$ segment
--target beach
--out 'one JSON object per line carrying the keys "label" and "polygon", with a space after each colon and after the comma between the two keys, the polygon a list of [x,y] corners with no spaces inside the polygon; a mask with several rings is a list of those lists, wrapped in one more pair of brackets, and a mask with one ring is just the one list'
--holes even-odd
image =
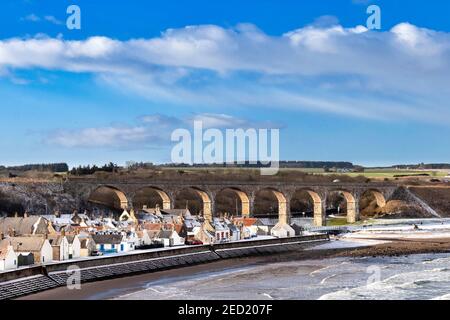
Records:
{"label": "beach", "polygon": [[[386,277],[395,277],[406,272],[416,272],[416,279],[421,272],[427,275],[431,274],[427,267],[434,265],[426,261],[441,261],[444,266],[450,249],[450,233],[445,227],[437,226],[416,230],[411,227],[388,227],[366,230],[332,238],[330,242],[314,246],[303,251],[277,255],[225,260],[200,265],[83,284],[80,290],[69,290],[63,287],[28,296],[21,299],[43,299],[68,300],[77,299],[97,300],[104,299],[180,299],[184,300],[195,299],[294,299],[355,298],[352,296],[342,296],[336,292],[352,290],[365,285],[370,274],[367,270],[371,268],[382,270]],[[416,266],[415,270],[409,270],[408,266]],[[448,277],[445,269],[443,277]],[[430,270],[440,270],[438,267]]]}

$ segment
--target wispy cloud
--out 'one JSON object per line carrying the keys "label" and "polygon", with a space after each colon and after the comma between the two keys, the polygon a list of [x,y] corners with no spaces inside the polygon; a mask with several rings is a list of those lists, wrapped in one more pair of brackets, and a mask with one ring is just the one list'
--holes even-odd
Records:
{"label": "wispy cloud", "polygon": [[402,23],[385,32],[368,31],[365,27],[344,28],[332,17],[325,17],[310,25],[275,36],[268,35],[253,25],[246,24],[228,29],[213,25],[191,26],[179,29],[169,29],[157,38],[121,41],[105,37],[92,37],[82,41],[73,41],[51,38],[21,39],[17,38],[0,41],[0,69],[43,69],[93,73],[97,79],[129,94],[137,94],[149,100],[184,105],[207,106],[212,108],[249,107],[278,108],[340,114],[346,116],[385,120],[400,119],[448,123],[450,119],[450,109],[447,104],[450,98],[450,34],[418,27],[408,23]]}
{"label": "wispy cloud", "polygon": [[178,128],[192,129],[194,121],[201,121],[205,129],[210,128],[224,129],[231,128],[279,128],[280,126],[276,124],[268,122],[258,122],[223,114],[196,114],[182,118],[173,117],[159,114],[141,116],[135,124],[117,124],[101,127],[94,127],[70,130],[66,129],[53,130],[45,135],[44,142],[48,144],[69,148],[97,148],[120,149],[139,149],[165,147],[170,143],[170,138],[172,131]]}
{"label": "wispy cloud", "polygon": [[44,21],[57,25],[62,25],[63,23],[63,22],[52,15],[46,15],[42,17],[41,17],[33,13],[21,18],[21,21],[36,22],[40,22]]}

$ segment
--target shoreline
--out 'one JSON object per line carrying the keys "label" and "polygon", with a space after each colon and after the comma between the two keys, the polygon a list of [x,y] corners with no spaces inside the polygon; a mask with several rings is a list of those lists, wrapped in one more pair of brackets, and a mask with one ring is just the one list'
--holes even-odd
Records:
{"label": "shoreline", "polygon": [[[330,248],[324,249],[312,248],[298,252],[290,252],[277,255],[230,259],[211,262],[204,264],[124,277],[82,284],[81,290],[69,290],[65,287],[61,287],[19,298],[17,300],[93,300],[112,299],[142,290],[147,288],[146,284],[150,282],[174,279],[195,276],[204,273],[218,272],[264,264],[294,261],[311,260],[319,260],[337,258],[349,258],[406,256],[420,254],[450,253],[450,238],[421,238],[407,239],[401,237],[395,238],[387,238],[377,237],[376,240],[385,241],[374,245],[364,245],[364,241],[375,239],[369,236],[352,238],[356,245],[360,241],[359,245],[343,248]],[[334,244],[350,242],[342,238],[342,240],[334,240]]]}

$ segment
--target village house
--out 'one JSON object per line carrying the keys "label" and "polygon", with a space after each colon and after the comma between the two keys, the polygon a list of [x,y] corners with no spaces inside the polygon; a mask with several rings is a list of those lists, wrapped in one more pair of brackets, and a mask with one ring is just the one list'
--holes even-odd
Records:
{"label": "village house", "polygon": [[204,244],[214,244],[214,243],[216,240],[215,233],[205,228],[204,224],[202,224],[202,227],[195,236],[195,239],[200,241]]}
{"label": "village house", "polygon": [[303,235],[304,229],[305,228],[295,223],[291,224],[291,226],[295,232],[295,236],[299,236]]}
{"label": "village house", "polygon": [[150,238],[153,240],[157,237],[162,229],[162,224],[160,223],[153,223],[145,222],[144,224],[140,225],[141,229],[145,229],[147,232]]}
{"label": "village house", "polygon": [[80,214],[75,210],[73,214],[61,214],[57,211],[52,215],[42,215],[43,218],[52,223],[56,231],[61,231],[59,230],[63,228],[69,226],[78,226],[83,228],[87,228],[90,224],[90,220],[86,213]]}
{"label": "village house", "polygon": [[226,223],[218,218],[214,218],[213,221],[212,225],[214,229],[216,241],[219,242],[229,242],[230,240],[230,230]]}
{"label": "village house", "polygon": [[[3,233],[5,235],[15,236],[30,235],[43,235],[48,234],[55,231],[49,228],[49,222],[45,218],[38,216],[29,216],[25,215],[24,217],[8,217],[0,218],[0,233]],[[15,234],[11,234],[12,231]]]}
{"label": "village house", "polygon": [[143,247],[152,245],[152,239],[150,236],[149,232],[145,229],[137,231],[136,230],[136,234],[138,238],[138,242],[137,247]]}
{"label": "village house", "polygon": [[215,243],[226,242],[230,241],[230,230],[227,225],[218,218],[214,218],[212,222],[205,220],[202,225],[202,234],[196,237],[206,238],[204,239],[208,241],[211,234],[214,240],[210,242],[206,242],[200,239],[204,243]]}
{"label": "village house", "polygon": [[130,213],[126,210],[123,211],[119,218],[119,222],[125,222],[131,224],[137,224],[138,222],[138,220],[135,215],[134,209],[132,209],[131,208]]}
{"label": "village house", "polygon": [[161,242],[164,246],[164,247],[168,247],[181,246],[185,244],[185,239],[179,236],[177,232],[176,231],[172,229],[173,230],[161,230],[157,237],[157,241]]}
{"label": "village house", "polygon": [[230,223],[229,222],[228,227],[230,231],[230,241],[237,241],[241,240],[241,230],[239,227],[232,223]]}
{"label": "village house", "polygon": [[153,213],[146,211],[142,210],[144,211],[139,212],[135,215],[137,220],[139,224],[146,223],[160,223],[161,221],[160,217],[159,217],[154,213]]}
{"label": "village house", "polygon": [[88,257],[94,255],[94,252],[98,251],[95,242],[90,234],[82,233],[78,235],[77,236],[80,242],[80,257]]}
{"label": "village house", "polygon": [[51,245],[48,239],[43,236],[25,236],[21,237],[9,237],[2,241],[10,242],[16,254],[20,254],[23,253],[23,256],[28,256],[30,252],[33,256],[34,263],[47,263],[53,261],[53,250]]}
{"label": "village house", "polygon": [[15,253],[12,245],[6,240],[0,242],[0,271],[5,271],[15,269],[18,267],[17,258],[16,253]]}
{"label": "village house", "polygon": [[235,218],[233,219],[233,223],[239,227],[240,227],[241,231],[241,239],[248,239],[252,238],[257,237],[258,233],[258,227],[257,223],[258,219],[254,218],[240,217],[239,218]]}
{"label": "village house", "polygon": [[196,236],[199,232],[202,227],[201,223],[196,219],[194,217],[191,217],[183,219],[183,223],[182,227],[180,231],[180,236],[184,237],[186,241],[196,240]]}
{"label": "village house", "polygon": [[278,238],[282,238],[291,237],[295,236],[295,230],[290,226],[288,224],[278,223],[276,226],[271,229],[271,235]]}
{"label": "village house", "polygon": [[69,243],[64,233],[64,231],[62,234],[58,235],[50,235],[47,237],[49,242],[52,247],[53,256],[53,260],[57,261],[61,261],[68,260],[70,252]]}
{"label": "village house", "polygon": [[66,235],[66,237],[69,243],[69,259],[73,259],[78,258],[81,256],[81,243],[78,235]]}
{"label": "village house", "polygon": [[121,234],[95,234],[91,236],[93,240],[96,245],[96,250],[101,253],[104,254],[118,253],[120,249],[120,244],[122,243],[123,235]]}
{"label": "village house", "polygon": [[136,249],[135,248],[137,238],[135,235],[123,233],[118,234],[117,233],[113,234],[95,234],[91,236],[96,245],[96,250],[104,254],[128,252]]}

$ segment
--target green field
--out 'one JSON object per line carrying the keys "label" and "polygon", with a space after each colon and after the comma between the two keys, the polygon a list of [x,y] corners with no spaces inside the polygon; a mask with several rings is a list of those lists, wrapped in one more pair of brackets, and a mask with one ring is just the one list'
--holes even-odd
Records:
{"label": "green field", "polygon": [[[373,169],[367,169],[363,172],[325,172],[323,168],[281,168],[279,172],[302,172],[310,174],[327,175],[344,175],[352,177],[364,176],[368,178],[381,179],[387,178],[392,179],[396,176],[406,176],[429,175],[430,178],[441,178],[446,176],[449,174],[448,170],[399,170],[387,168]],[[222,168],[224,167],[196,168],[189,167],[187,168],[164,168],[164,170],[182,170],[186,172],[196,172],[205,170],[210,172],[225,173],[233,173],[257,171],[259,169],[251,168]]]}
{"label": "green field", "polygon": [[396,176],[403,176],[428,175],[431,177],[441,178],[447,176],[448,172],[439,170],[406,170],[384,169],[367,169],[363,172],[350,172],[346,173],[332,172],[325,172],[322,168],[300,169],[284,169],[284,168],[280,171],[299,171],[312,174],[331,175],[340,174],[350,176],[352,177],[363,176],[370,178],[393,178]]}

